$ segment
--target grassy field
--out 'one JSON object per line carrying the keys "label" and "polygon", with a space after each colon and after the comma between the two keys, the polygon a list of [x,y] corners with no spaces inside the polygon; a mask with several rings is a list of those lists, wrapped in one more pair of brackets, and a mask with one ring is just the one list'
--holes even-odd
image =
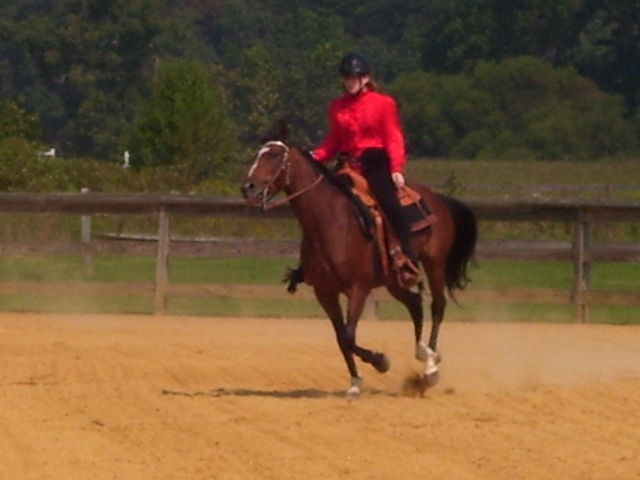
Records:
{"label": "grassy field", "polygon": [[[31,256],[27,257],[3,257],[0,263],[0,282],[67,282],[71,281],[153,283],[155,274],[155,258],[149,257],[98,256],[94,260],[94,274],[85,275],[81,258],[74,256]],[[176,284],[210,284],[279,285],[285,268],[295,264],[294,258],[198,258],[173,258],[170,267],[170,282]],[[168,303],[168,312],[193,315],[323,317],[323,312],[315,301],[298,297],[245,299],[229,296],[214,298],[171,297]],[[472,266],[470,272],[473,281],[469,289],[506,288],[556,289],[569,292],[572,284],[572,265],[564,262],[519,262],[491,261]],[[25,311],[122,312],[152,313],[152,298],[134,293],[122,296],[80,296],[70,292],[65,296],[25,293],[0,295],[0,310]],[[574,312],[572,305],[555,305],[466,303],[462,301],[460,306],[450,301],[448,319],[466,321],[570,321]],[[640,291],[640,264],[599,263],[592,267],[592,287],[596,290],[621,291]],[[591,307],[591,320],[600,323],[640,323],[640,318],[635,308],[615,306]],[[391,319],[408,318],[402,307],[393,301],[383,301],[380,306],[381,317]]]}
{"label": "grassy field", "polygon": [[[544,191],[544,197],[586,199],[603,197],[623,201],[640,201],[640,160],[597,162],[493,162],[410,159],[407,173],[414,179],[461,198],[531,198],[529,187],[542,184],[572,185],[574,190]],[[61,281],[153,283],[155,273],[155,259],[151,257],[102,256],[94,258],[94,275],[85,275],[81,259],[77,257],[10,256],[4,255],[0,259],[0,281],[52,282]],[[295,259],[271,258],[172,258],[170,280],[175,284],[205,283],[277,285],[286,266],[295,264]],[[470,288],[502,288],[511,287],[570,290],[572,282],[572,264],[559,262],[484,262],[471,270],[473,282]],[[171,298],[168,307],[170,312],[209,315],[294,316],[325,316],[314,301],[293,297],[289,299]],[[0,310],[30,310],[132,312],[151,313],[153,299],[139,295],[93,297],[73,295],[33,295],[26,293],[0,296]],[[194,217],[174,217],[171,221],[172,234],[180,236],[235,236],[262,239],[289,239],[299,237],[298,228],[294,219],[241,219]],[[77,241],[80,235],[79,216],[40,214],[4,214],[0,216],[0,241],[17,243]],[[569,305],[465,305],[461,307],[451,304],[447,318],[465,321],[506,319],[524,321],[564,321],[572,319],[573,307]],[[517,223],[505,222],[480,222],[482,239],[571,240],[572,225],[546,222]],[[640,265],[600,263],[592,266],[592,287],[597,290],[640,291]],[[114,233],[156,234],[157,220],[154,216],[119,216],[97,215],[93,217],[93,234]],[[597,224],[594,230],[594,241],[640,241],[640,226],[635,224]],[[591,307],[593,321],[620,323],[639,323],[640,319],[631,307]],[[384,318],[407,318],[401,308],[393,302],[383,302],[381,311]],[[611,185],[612,189],[598,190],[587,188],[593,185]],[[615,189],[616,184],[634,187],[629,189]]]}
{"label": "grassy field", "polygon": [[[65,281],[112,282],[153,282],[155,273],[155,258],[140,256],[98,256],[94,258],[94,272],[90,276],[84,273],[82,259],[77,256],[45,256],[5,257],[0,260],[0,282],[17,281],[43,281],[48,282]],[[287,266],[295,266],[296,258],[266,257],[225,258],[221,257],[177,257],[170,261],[170,282],[179,284],[202,283],[278,285]],[[471,288],[504,288],[513,287],[570,290],[573,279],[573,265],[565,262],[553,261],[542,262],[486,261],[469,267],[472,280]],[[592,264],[592,288],[596,290],[625,291],[640,291],[640,264],[602,263]]]}
{"label": "grassy field", "polygon": [[[520,162],[458,161],[427,159],[410,159],[408,166],[408,177],[460,198],[566,198],[579,199],[608,198],[613,200],[640,202],[640,160],[597,162]],[[298,237],[298,228],[294,219],[249,219],[194,217],[173,217],[171,226],[173,234],[184,236],[248,236],[261,239],[285,239]],[[77,216],[68,215],[0,213],[0,242],[44,242],[77,240],[80,236],[80,223]],[[507,238],[567,240],[571,235],[571,226],[547,222],[524,223],[489,222],[481,224],[482,237],[486,239]],[[115,233],[155,234],[157,227],[156,216],[132,215],[95,215],[92,226],[94,234]],[[640,241],[640,226],[628,224],[597,225],[594,234],[595,240]],[[573,190],[548,190],[539,195],[528,188],[540,184],[569,185]],[[611,189],[591,189],[593,185],[612,185]],[[615,185],[624,185],[630,189],[616,189]],[[214,195],[220,192],[207,192]]]}
{"label": "grassy field", "polygon": [[408,175],[415,180],[444,189],[448,193],[477,196],[495,196],[497,193],[513,197],[522,197],[519,187],[530,187],[543,184],[580,186],[599,185],[612,185],[611,189],[596,190],[576,188],[569,193],[561,191],[549,191],[544,195],[554,198],[564,197],[579,198],[609,197],[614,199],[640,201],[640,188],[628,190],[616,190],[615,185],[623,185],[640,187],[640,159],[624,161],[576,162],[519,162],[459,161],[424,159],[418,159],[408,162]]}

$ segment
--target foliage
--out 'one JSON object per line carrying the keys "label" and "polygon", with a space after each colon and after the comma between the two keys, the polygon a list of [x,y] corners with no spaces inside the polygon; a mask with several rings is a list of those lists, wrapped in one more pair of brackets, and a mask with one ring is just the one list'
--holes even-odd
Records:
{"label": "foliage", "polygon": [[555,160],[564,159],[590,159],[621,155],[637,148],[637,138],[630,122],[624,120],[621,103],[617,99],[598,90],[594,83],[580,76],[573,69],[558,69],[534,57],[519,57],[497,62],[479,62],[471,73],[450,76],[419,73],[400,76],[391,89],[402,102],[409,142],[415,151],[433,156],[451,155],[468,158],[489,158]]}
{"label": "foliage", "polygon": [[637,0],[620,0],[613,2],[603,2],[596,0],[534,0],[526,2],[496,2],[492,0],[436,0],[426,5],[419,15],[422,22],[420,55],[423,69],[440,73],[470,72],[481,61],[499,61],[516,56],[531,55],[548,61],[555,66],[573,66],[582,74],[592,79],[604,90],[624,98],[627,113],[636,111],[640,100],[640,16]]}
{"label": "foliage", "polygon": [[[634,155],[640,132],[638,117],[640,97],[640,21],[637,0],[534,0],[527,2],[497,2],[490,0],[373,0],[354,4],[333,0],[130,0],[126,2],[90,0],[4,0],[0,5],[0,99],[14,99],[16,105],[38,120],[41,133],[25,137],[55,148],[66,156],[115,161],[131,146],[131,130],[139,136],[142,116],[149,115],[162,71],[177,58],[200,65],[210,73],[209,87],[236,127],[244,148],[281,117],[292,122],[294,138],[305,145],[319,142],[326,127],[326,104],[339,91],[334,65],[344,52],[355,49],[365,54],[373,63],[377,79],[403,96],[403,120],[415,155],[455,155],[475,158],[496,155],[515,158],[601,158]],[[195,163],[185,169],[199,179],[211,174],[206,156],[170,154],[167,145],[158,159],[149,157],[157,151],[147,135],[145,152],[139,151],[133,159],[140,164],[169,165]],[[195,129],[190,137],[205,137],[202,126],[187,122],[182,130]],[[573,88],[588,95],[581,103]],[[216,175],[227,168],[216,164],[212,171]],[[544,66],[522,57],[537,58]]]}
{"label": "foliage", "polygon": [[37,116],[28,113],[14,102],[9,100],[0,102],[0,140],[11,138],[20,138],[26,140],[34,141],[38,139],[40,131]]}
{"label": "foliage", "polygon": [[343,46],[349,43],[349,38],[343,33],[340,18],[322,16],[308,9],[303,9],[287,12],[272,25],[267,36],[241,50],[234,46],[232,68],[228,70],[229,76],[227,86],[233,105],[234,116],[241,119],[242,136],[246,143],[253,144],[258,135],[266,133],[279,119],[286,119],[294,126],[296,139],[302,143],[318,141],[318,131],[326,126],[326,103],[339,92],[336,77],[336,60],[342,53]]}
{"label": "foliage", "polygon": [[11,63],[0,82],[5,85],[4,95],[10,95],[16,91],[25,95],[25,107],[41,116],[45,142],[54,143],[68,154],[90,154],[104,158],[113,158],[123,150],[122,140],[135,107],[135,99],[144,85],[144,69],[151,61],[153,50],[153,40],[168,23],[164,17],[169,0],[132,0],[127,2],[63,0],[59,2],[44,2],[28,0],[23,2],[5,2],[0,11],[4,19],[4,50]]}
{"label": "foliage", "polygon": [[227,165],[235,146],[232,127],[219,94],[205,65],[194,61],[174,60],[163,65],[159,70],[150,99],[140,108],[139,115],[133,128],[132,142],[133,164],[137,166],[169,166],[178,167],[188,182],[196,182],[210,176],[220,176],[228,173]]}
{"label": "foliage", "polygon": [[41,148],[23,139],[11,138],[0,141],[0,191],[27,192],[79,192],[83,187],[95,192],[153,192],[202,193],[224,195],[233,195],[238,189],[228,183],[209,179],[196,185],[189,181],[181,168],[143,167],[139,169],[124,169],[121,165],[90,159],[49,158],[41,155]]}

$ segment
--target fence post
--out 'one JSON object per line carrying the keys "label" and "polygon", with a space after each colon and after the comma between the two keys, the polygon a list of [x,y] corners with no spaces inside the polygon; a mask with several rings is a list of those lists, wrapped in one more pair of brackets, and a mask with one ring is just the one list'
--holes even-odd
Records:
{"label": "fence post", "polygon": [[[92,223],[92,219],[90,215],[81,215],[81,248],[83,260],[84,273],[88,276],[93,275],[93,264],[91,251]],[[81,190],[81,194],[87,194],[90,190],[84,186]]]}
{"label": "fence post", "polygon": [[166,295],[168,280],[168,263],[169,255],[170,233],[169,216],[164,206],[161,206],[158,215],[158,238],[157,255],[155,284],[154,307],[154,314],[160,314],[165,313],[166,307]]}
{"label": "fence post", "polygon": [[573,251],[574,265],[574,283],[572,295],[573,302],[576,308],[576,321],[582,323],[588,321],[588,306],[586,302],[586,292],[590,285],[590,265],[589,250],[591,242],[591,226],[588,217],[580,210],[575,224],[574,233]]}

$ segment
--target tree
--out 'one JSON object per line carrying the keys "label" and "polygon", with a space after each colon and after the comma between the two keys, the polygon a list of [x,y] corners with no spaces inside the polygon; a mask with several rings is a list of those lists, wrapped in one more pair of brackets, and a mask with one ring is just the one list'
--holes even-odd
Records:
{"label": "tree", "polygon": [[0,101],[0,140],[11,138],[19,138],[30,141],[34,141],[38,139],[40,134],[38,120],[37,116],[28,113],[14,102],[9,100]]}
{"label": "tree", "polygon": [[557,68],[534,57],[518,57],[498,62],[479,62],[471,73],[463,75],[439,75],[420,73],[400,76],[391,89],[400,100],[410,145],[417,154],[471,158],[556,160],[568,158],[584,160],[632,153],[639,145],[631,123],[624,119],[622,104],[618,98],[601,92],[593,81],[580,76],[574,69]]}
{"label": "tree", "polygon": [[224,107],[222,96],[212,78],[213,72],[202,63],[184,60],[173,60],[162,64],[158,72],[158,76],[153,86],[151,97],[141,105],[134,125],[130,148],[134,165],[161,166],[177,166],[184,174],[186,179],[196,181],[208,176],[221,177],[228,173],[230,159],[235,147],[234,131]]}
{"label": "tree", "polygon": [[[321,132],[326,126],[326,110],[329,100],[339,92],[338,87],[337,63],[349,43],[343,32],[340,18],[323,17],[308,9],[301,9],[285,13],[282,18],[274,20],[267,37],[239,51],[237,45],[233,47],[233,68],[229,69],[228,88],[233,104],[232,114],[242,129],[242,137],[245,142],[253,142],[259,134],[269,131],[278,119],[287,119],[293,127],[295,138],[302,143],[317,142],[321,136]],[[229,54],[223,50],[222,54],[225,58]]]}
{"label": "tree", "polygon": [[604,90],[621,95],[624,99],[627,113],[630,117],[640,106],[640,10],[637,0],[618,0],[614,2],[599,2],[595,0],[584,0],[584,23],[576,43],[568,53],[567,58],[582,74],[591,78]]}

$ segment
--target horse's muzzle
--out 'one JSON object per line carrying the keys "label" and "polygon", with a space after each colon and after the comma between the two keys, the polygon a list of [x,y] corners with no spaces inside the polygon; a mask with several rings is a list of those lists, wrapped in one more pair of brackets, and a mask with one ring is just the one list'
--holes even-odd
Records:
{"label": "horse's muzzle", "polygon": [[248,204],[255,206],[261,206],[263,201],[263,197],[265,194],[264,187],[260,185],[256,185],[256,183],[248,179],[241,187],[241,192]]}
{"label": "horse's muzzle", "polygon": [[249,181],[247,181],[242,185],[240,189],[243,196],[247,201],[251,196],[254,196],[254,193],[255,187],[253,183]]}

